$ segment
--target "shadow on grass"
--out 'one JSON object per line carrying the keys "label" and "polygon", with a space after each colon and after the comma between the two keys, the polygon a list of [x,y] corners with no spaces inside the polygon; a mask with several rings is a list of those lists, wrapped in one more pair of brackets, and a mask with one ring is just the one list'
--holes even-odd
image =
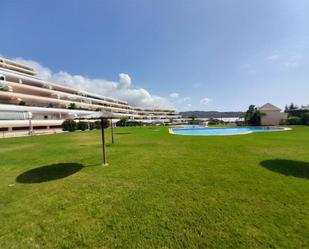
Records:
{"label": "shadow on grass", "polygon": [[40,167],[29,170],[23,173],[16,177],[16,182],[29,184],[34,183],[40,183],[59,179],[67,177],[77,172],[83,168],[84,167],[82,164],[74,163],[60,163],[58,164],[54,164]]}
{"label": "shadow on grass", "polygon": [[113,134],[118,135],[124,135],[133,134],[130,132],[116,132]]}
{"label": "shadow on grass", "polygon": [[309,179],[309,163],[307,162],[290,160],[276,159],[272,160],[266,160],[261,162],[260,165],[272,171],[288,176],[293,176],[295,177]]}

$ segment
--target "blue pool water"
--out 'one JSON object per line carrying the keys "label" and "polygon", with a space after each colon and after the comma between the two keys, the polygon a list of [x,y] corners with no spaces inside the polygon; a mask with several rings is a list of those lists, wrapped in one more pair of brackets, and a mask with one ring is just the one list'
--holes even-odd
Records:
{"label": "blue pool water", "polygon": [[246,134],[254,132],[260,132],[279,131],[284,130],[284,128],[272,127],[243,127],[239,128],[190,128],[174,128],[172,129],[174,133],[174,134],[183,135],[231,135],[242,134]]}

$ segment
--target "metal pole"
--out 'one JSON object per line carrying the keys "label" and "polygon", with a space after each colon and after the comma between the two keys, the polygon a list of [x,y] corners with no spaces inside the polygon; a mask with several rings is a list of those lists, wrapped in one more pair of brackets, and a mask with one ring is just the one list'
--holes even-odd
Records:
{"label": "metal pole", "polygon": [[30,112],[28,112],[29,124],[29,135],[32,135],[33,131],[32,120],[32,113]]}
{"label": "metal pole", "polygon": [[113,122],[111,118],[111,130],[112,140],[112,144],[114,144],[114,135]]}
{"label": "metal pole", "polygon": [[101,118],[101,125],[102,141],[102,150],[103,158],[103,162],[102,166],[106,166],[108,165],[106,159],[106,155],[105,140],[104,129],[104,125],[103,118]]}

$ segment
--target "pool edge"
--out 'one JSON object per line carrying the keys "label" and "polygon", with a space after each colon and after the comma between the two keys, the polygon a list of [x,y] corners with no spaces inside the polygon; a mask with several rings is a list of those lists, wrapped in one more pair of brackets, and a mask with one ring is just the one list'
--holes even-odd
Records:
{"label": "pool edge", "polygon": [[[178,134],[173,131],[173,128],[170,128],[168,129],[170,134],[182,136],[232,136],[243,135],[247,135],[253,133],[260,133],[258,132],[250,131],[242,133],[234,134],[210,134],[206,135],[196,134]],[[261,133],[266,132],[276,132],[289,131],[293,130],[292,128],[288,127],[283,127],[273,126],[273,128],[280,128],[280,130],[266,130],[261,132]],[[210,127],[213,128],[217,128],[215,127]],[[224,129],[223,127],[222,129]]]}

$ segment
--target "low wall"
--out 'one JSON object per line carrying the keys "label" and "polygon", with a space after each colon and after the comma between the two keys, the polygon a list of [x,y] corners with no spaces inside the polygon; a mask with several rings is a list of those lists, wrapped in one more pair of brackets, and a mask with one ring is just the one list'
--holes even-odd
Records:
{"label": "low wall", "polygon": [[[23,130],[19,130],[21,131],[0,131],[0,140],[1,138],[5,138],[18,137],[29,136],[29,131]],[[32,134],[33,135],[41,135],[54,134],[63,132],[64,131],[60,128],[57,128],[53,129],[48,129],[34,130]]]}

